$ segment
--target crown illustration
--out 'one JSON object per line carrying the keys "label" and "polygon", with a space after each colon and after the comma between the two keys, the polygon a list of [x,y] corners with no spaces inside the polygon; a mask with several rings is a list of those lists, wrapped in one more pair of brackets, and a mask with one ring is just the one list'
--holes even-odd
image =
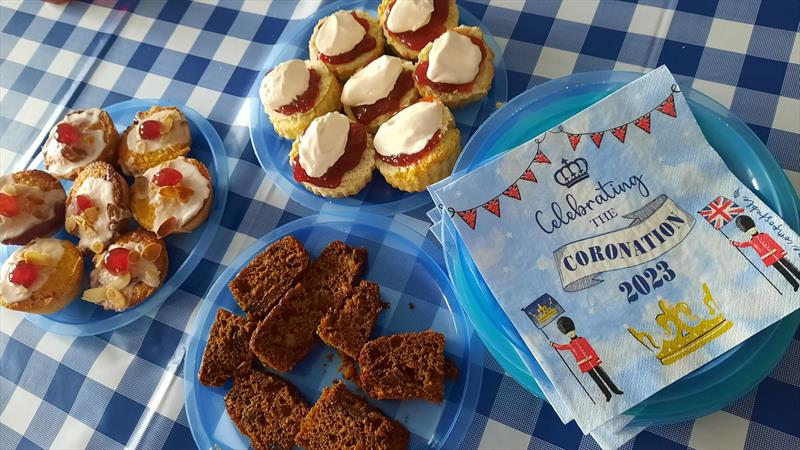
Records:
{"label": "crown illustration", "polygon": [[[703,302],[708,310],[708,317],[701,319],[694,315],[689,305],[685,302],[679,302],[673,305],[665,299],[660,299],[658,305],[661,311],[655,318],[655,322],[667,333],[660,345],[655,342],[655,338],[650,333],[639,331],[626,325],[627,330],[643,345],[654,353],[660,349],[656,355],[662,365],[669,365],[690,354],[721,335],[733,326],[733,322],[727,320],[719,309],[709,290],[707,285],[703,282],[704,297]],[[695,325],[690,324],[681,319],[681,314]]]}
{"label": "crown illustration", "polygon": [[558,183],[569,188],[589,177],[587,161],[583,158],[578,158],[572,161],[568,161],[567,159],[562,159],[563,167],[554,173],[554,180]]}
{"label": "crown illustration", "polygon": [[545,324],[549,319],[558,314],[558,311],[555,307],[546,305],[539,304],[534,318],[539,325]]}

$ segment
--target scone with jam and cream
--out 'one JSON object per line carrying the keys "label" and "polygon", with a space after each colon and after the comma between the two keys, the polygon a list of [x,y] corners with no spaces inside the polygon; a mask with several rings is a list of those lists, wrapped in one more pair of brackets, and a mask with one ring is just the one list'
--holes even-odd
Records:
{"label": "scone with jam and cream", "polygon": [[65,227],[67,232],[79,238],[78,248],[84,253],[100,253],[124,231],[131,216],[129,204],[130,197],[128,184],[123,177],[114,170],[113,166],[103,161],[97,161],[86,166],[80,173],[70,191],[67,200]]}
{"label": "scone with jam and cream", "polygon": [[396,55],[411,60],[416,60],[424,47],[446,31],[458,26],[459,11],[455,0],[383,0],[378,7],[379,19],[387,44]]}
{"label": "scone with jam and cream", "polygon": [[320,20],[315,27],[309,42],[309,54],[312,61],[321,61],[342,81],[347,79],[360,69],[384,53],[384,39],[379,22],[363,10],[354,11],[339,11]]}
{"label": "scone with jam and cream", "polygon": [[375,153],[372,140],[365,126],[357,122],[351,121],[344,114],[332,112],[314,120],[302,136],[294,142],[289,156],[294,178],[310,191],[318,195],[337,198],[355,195],[370,182],[375,165]]}
{"label": "scone with jam and cream", "polygon": [[183,113],[176,107],[153,106],[147,111],[137,113],[132,124],[123,134],[118,147],[118,160],[123,172],[131,176],[138,176],[150,168],[169,160],[188,154],[191,146],[191,137],[189,125]]}
{"label": "scone with jam and cream", "polygon": [[447,107],[434,98],[425,98],[404,109],[380,126],[374,138],[377,168],[389,184],[403,191],[412,192],[423,191],[430,185],[450,175],[461,150],[460,141],[460,132],[455,123],[454,117]]}
{"label": "scone with jam and cream", "polygon": [[108,113],[98,108],[73,111],[69,113],[51,129],[49,136],[43,147],[42,152],[46,171],[55,177],[72,180],[76,178],[81,169],[96,161],[104,161],[112,164],[116,161],[118,141],[119,137],[114,124]]}
{"label": "scone with jam and cream", "polygon": [[439,99],[450,108],[458,107],[478,100],[486,96],[491,87],[494,74],[493,53],[486,43],[479,27],[460,26],[445,33],[430,44],[420,53],[414,76],[416,87],[422,96],[433,96]]}
{"label": "scone with jam and cream", "polygon": [[0,306],[10,309],[29,313],[48,314],[60,310],[76,298],[83,278],[83,263],[80,253],[76,247],[68,241],[49,238],[39,238],[12,253],[0,269]]}
{"label": "scone with jam and cream", "polygon": [[141,226],[155,233],[159,238],[174,233],[184,233],[193,230],[207,219],[212,205],[212,185],[209,171],[201,161],[185,157],[179,157],[150,168],[135,180],[131,194],[131,207],[135,218]]}
{"label": "scone with jam and cream", "polygon": [[342,87],[335,75],[321,61],[304,61],[293,59],[280,64],[268,72],[262,80],[259,93],[263,107],[276,133],[285,139],[294,139],[301,135],[315,118],[332,111],[338,111],[341,107],[340,99]]}
{"label": "scone with jam and cream", "polygon": [[344,110],[348,117],[366,126],[370,133],[374,133],[378,127],[399,111],[419,99],[419,95],[413,81],[414,64],[396,57],[385,55],[373,61],[350,78],[344,85],[341,98]]}
{"label": "scone with jam and cream", "polygon": [[34,238],[49,236],[61,229],[64,223],[66,194],[62,185],[56,178],[41,170],[26,170],[0,176],[0,243],[7,245],[25,245]]}

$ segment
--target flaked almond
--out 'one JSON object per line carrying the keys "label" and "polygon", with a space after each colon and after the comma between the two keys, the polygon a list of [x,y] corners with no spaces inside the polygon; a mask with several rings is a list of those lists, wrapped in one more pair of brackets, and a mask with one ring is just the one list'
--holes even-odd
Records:
{"label": "flaked almond", "polygon": [[162,245],[157,242],[150,242],[144,247],[141,254],[141,258],[149,262],[155,262],[160,256],[163,249]]}
{"label": "flaked almond", "polygon": [[131,275],[129,271],[124,273],[111,277],[109,281],[106,283],[106,287],[112,289],[120,290],[129,284],[131,280]]}
{"label": "flaked almond", "polygon": [[68,233],[74,234],[77,232],[79,224],[78,221],[75,216],[68,216],[65,220],[65,228]]}
{"label": "flaked almond", "polygon": [[82,214],[89,222],[93,224],[95,222],[96,222],[99,216],[99,208],[95,206],[93,206],[84,210]]}
{"label": "flaked almond", "polygon": [[166,198],[173,199],[179,199],[179,193],[176,186],[164,186],[159,188],[158,192],[159,196]]}
{"label": "flaked almond", "polygon": [[160,132],[161,136],[166,134],[172,129],[173,125],[173,119],[172,115],[168,115],[161,121]]}
{"label": "flaked almond", "polygon": [[106,296],[108,300],[115,308],[120,309],[124,309],[127,305],[127,301],[122,293],[118,290],[114,288],[110,287],[106,287],[105,292]]}
{"label": "flaked almond", "polygon": [[182,203],[187,203],[193,194],[195,192],[190,188],[182,186],[175,186],[176,190],[178,194],[179,201]]}
{"label": "flaked almond", "polygon": [[130,250],[127,256],[128,263],[131,264],[135,264],[139,261],[141,256],[139,252],[135,250]]}
{"label": "flaked almond", "polygon": [[23,188],[16,184],[13,184],[9,183],[2,188],[2,192],[13,196],[21,194],[23,192]]}
{"label": "flaked almond", "polygon": [[50,255],[32,250],[27,250],[23,255],[23,259],[28,263],[35,264],[41,266],[46,266],[48,267],[56,265],[57,261],[55,261]]}
{"label": "flaked almond", "polygon": [[95,141],[95,137],[91,134],[88,133],[83,135],[83,139],[85,143],[89,146],[91,146],[93,145]]}
{"label": "flaked almond", "polygon": [[77,162],[81,160],[86,156],[86,152],[79,148],[71,146],[64,146],[61,151],[62,156],[67,160],[71,162]]}
{"label": "flaked almond", "polygon": [[159,226],[156,232],[157,237],[161,238],[170,234],[177,229],[177,218],[172,216],[167,219],[161,224]]}
{"label": "flaked almond", "polygon": [[82,299],[94,303],[99,303],[103,302],[107,300],[105,287],[98,287],[94,288],[87,289],[83,292]]}
{"label": "flaked almond", "polygon": [[103,252],[104,248],[104,244],[99,241],[95,241],[97,242],[92,243],[90,248],[95,254],[99,254]]}

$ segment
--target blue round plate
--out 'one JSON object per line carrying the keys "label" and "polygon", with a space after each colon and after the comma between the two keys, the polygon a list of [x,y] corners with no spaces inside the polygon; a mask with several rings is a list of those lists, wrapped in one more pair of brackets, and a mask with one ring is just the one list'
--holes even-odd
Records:
{"label": "blue round plate", "polygon": [[[267,71],[288,59],[308,59],[308,43],[314,27],[320,19],[338,10],[363,9],[376,16],[378,2],[373,0],[350,0],[335,3],[319,10],[306,19],[294,25],[288,26],[282,34],[286,39],[276,44],[271,51],[250,92],[250,136],[257,159],[272,180],[294,200],[316,212],[333,212],[357,208],[361,211],[386,215],[392,215],[415,209],[430,203],[431,199],[427,192],[409,193],[398,190],[387,184],[381,175],[376,171],[371,182],[357,195],[341,199],[330,199],[315,195],[294,180],[288,157],[293,142],[276,135],[262,106],[259,95],[260,84]],[[474,16],[463,7],[459,7],[460,24],[480,27],[487,43],[494,53],[495,74],[492,88],[484,99],[453,111],[458,126],[461,131],[462,147],[482,121],[495,111],[497,102],[505,102],[507,98],[507,75],[502,53],[488,29]]]}
{"label": "blue round plate", "polygon": [[[169,271],[165,282],[150,298],[138,305],[122,312],[109,311],[92,303],[77,299],[60,311],[49,315],[25,314],[26,319],[42,329],[57,334],[82,336],[99,334],[122,327],[157,309],[190,275],[207,251],[217,230],[225,206],[228,189],[228,173],[226,152],[219,136],[213,126],[197,112],[188,107],[169,100],[145,100],[133,99],[104,107],[121,133],[130,124],[137,112],[148,110],[152,105],[177,106],[183,112],[189,123],[192,141],[192,148],[188,156],[199,160],[207,166],[212,176],[213,192],[213,204],[207,221],[190,233],[173,235],[165,237],[169,258]],[[88,274],[93,268],[90,258],[84,257],[84,285],[88,285]],[[42,156],[40,152],[28,166],[44,170]],[[54,237],[77,242],[76,238],[62,230]],[[5,246],[4,257],[8,256],[18,246]],[[68,193],[73,182],[61,180]]]}
{"label": "blue round plate", "polygon": [[[244,315],[227,288],[228,282],[256,255],[270,243],[286,235],[292,235],[302,242],[314,258],[328,243],[338,239],[352,246],[362,246],[368,249],[368,270],[364,278],[381,285],[382,298],[392,306],[381,312],[373,336],[432,329],[445,335],[447,357],[457,364],[460,371],[458,379],[447,383],[444,402],[437,404],[421,401],[369,401],[387,415],[403,423],[411,433],[410,448],[458,448],[471,421],[481,383],[483,347],[460,308],[443,268],[442,254],[437,246],[409,228],[382,216],[359,213],[346,218],[332,215],[312,215],[284,225],[261,238],[239,256],[220,276],[210,290],[198,315],[196,324],[191,333],[185,363],[185,404],[191,430],[198,448],[248,448],[249,440],[238,432],[225,410],[224,395],[233,386],[230,380],[224,387],[209,387],[199,383],[197,376],[209,333],[219,307]],[[290,373],[280,373],[299,389],[308,402],[313,403],[338,374],[339,358],[329,359],[335,351],[319,343]]]}
{"label": "blue round plate", "polygon": [[[722,408],[748,392],[769,373],[786,350],[800,321],[800,313],[796,313],[765,330],[653,396],[625,413],[636,417],[634,424],[644,425],[682,421],[698,417]],[[458,174],[468,172],[489,158],[525,142],[593,104],[641,75],[636,73],[607,71],[576,74],[542,84],[516,97],[490,117],[473,136],[456,165],[454,172]],[[797,197],[788,180],[764,145],[747,126],[730,112],[708,97],[694,90],[683,90],[689,104],[707,139],[739,179],[754,191],[795,229],[800,228]],[[444,237],[445,256],[448,269],[465,311],[489,350],[508,373],[537,396],[544,397],[534,378],[546,379],[538,364],[484,282],[462,242],[448,225]]]}

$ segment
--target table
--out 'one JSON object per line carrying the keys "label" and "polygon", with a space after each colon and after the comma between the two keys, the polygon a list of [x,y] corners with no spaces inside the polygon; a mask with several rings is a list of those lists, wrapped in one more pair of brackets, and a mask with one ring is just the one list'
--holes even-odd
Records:
{"label": "table", "polygon": [[[194,448],[183,405],[183,355],[194,312],[211,283],[242,249],[274,227],[311,213],[273,186],[259,166],[248,138],[246,96],[264,60],[289,21],[302,19],[327,1],[169,0],[103,0],[56,5],[35,1],[2,0],[0,9],[0,169],[3,173],[26,163],[50,128],[68,109],[110,104],[133,97],[175,99],[207,116],[223,138],[229,157],[231,188],[222,225],[212,247],[188,281],[156,312],[118,330],[93,337],[74,338],[45,333],[11,311],[0,312],[0,448]],[[797,0],[659,1],[550,1],[482,0],[478,2],[458,1],[486,24],[502,47],[509,72],[510,97],[545,80],[574,72],[609,69],[643,71],[667,63],[681,84],[708,94],[741,117],[768,146],[797,187],[800,181],[800,4]],[[623,448],[646,449],[725,448],[800,448],[800,424],[796,407],[800,399],[800,332],[782,361],[758,388],[722,411],[695,421],[650,428]],[[510,379],[487,352],[476,411],[462,448],[597,449],[597,444],[572,425],[563,426],[550,408]],[[396,218],[424,233],[428,225],[422,209]]]}

